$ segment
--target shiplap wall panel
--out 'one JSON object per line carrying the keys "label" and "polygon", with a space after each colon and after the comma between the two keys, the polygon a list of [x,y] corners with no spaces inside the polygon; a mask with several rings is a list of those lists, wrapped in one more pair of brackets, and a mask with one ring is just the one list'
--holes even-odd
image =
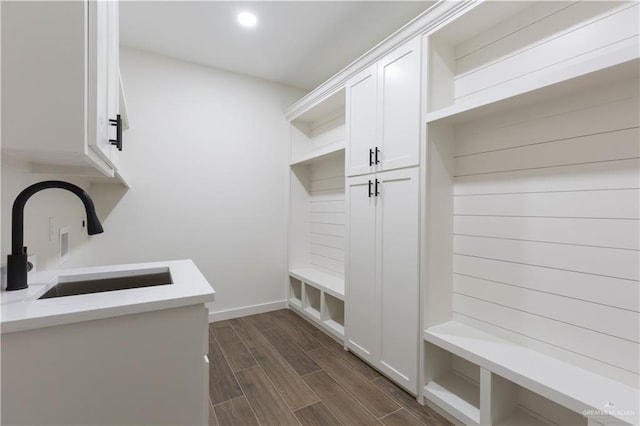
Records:
{"label": "shiplap wall panel", "polygon": [[510,330],[547,343],[620,368],[633,373],[639,373],[638,360],[640,356],[639,347],[637,343],[590,330],[585,328],[535,315],[512,308],[454,293],[454,312],[463,314],[469,317]]}
{"label": "shiplap wall panel", "polygon": [[640,256],[640,117],[637,79],[614,82],[539,105],[531,105],[454,127],[453,168],[454,247],[453,252],[454,319],[479,327],[627,383],[636,381],[639,368]]}
{"label": "shiplap wall panel", "polygon": [[454,355],[452,355],[451,360],[451,368],[466,378],[472,381],[477,385],[479,384],[480,380],[480,369],[477,364],[474,364],[464,359]]}
{"label": "shiplap wall panel", "polygon": [[621,279],[530,265],[526,265],[500,260],[488,259],[454,254],[453,263],[454,274],[460,274],[510,285],[576,299],[632,311],[640,312],[640,286],[637,281]]}
{"label": "shiplap wall panel", "polygon": [[560,167],[488,174],[463,177],[457,177],[453,195],[473,195],[490,194],[546,192],[556,191],[560,192],[588,190],[629,189],[638,188],[638,170],[640,170],[640,160],[635,159],[612,161]]}
{"label": "shiplap wall panel", "polygon": [[478,236],[510,239],[583,245],[636,250],[640,250],[640,220],[599,219],[518,217],[474,216],[455,216],[454,225],[457,235]]}
{"label": "shiplap wall panel", "polygon": [[[535,2],[519,12],[510,11],[509,14],[485,31],[466,40],[455,46],[455,56],[456,60],[460,60],[477,51],[505,38],[510,34],[513,34],[559,11],[568,7],[576,3],[571,1],[561,2]],[[458,73],[462,73],[466,71],[464,63],[460,62],[457,69]],[[515,6],[514,2],[510,2],[509,6]]]}
{"label": "shiplap wall panel", "polygon": [[526,9],[522,12],[480,35],[476,42],[475,37],[461,45],[456,47],[456,70],[459,75],[472,71],[482,65],[494,64],[504,58],[521,52],[529,48],[561,36],[571,31],[570,27],[602,14],[616,7],[615,3],[603,1],[592,1],[588,2],[541,2]]}
{"label": "shiplap wall panel", "polygon": [[548,167],[625,159],[637,157],[639,149],[637,141],[640,140],[640,131],[637,127],[633,128],[552,141],[471,155],[455,158],[454,162],[456,170],[458,176],[486,173],[521,170]]}
{"label": "shiplap wall panel", "polygon": [[454,292],[463,295],[509,307],[518,310],[565,323],[579,324],[584,328],[628,340],[639,342],[640,313],[627,310],[603,305],[599,303],[588,302],[567,297],[559,297],[554,294],[531,290],[457,274],[453,278]]}
{"label": "shiplap wall panel", "polygon": [[310,223],[310,232],[313,234],[317,234],[331,236],[340,237],[344,239],[344,235],[345,231],[344,225],[335,225],[320,223]]}
{"label": "shiplap wall panel", "polygon": [[[455,133],[456,142],[454,156],[458,158],[468,155],[479,154],[525,146],[593,135],[605,134],[625,129],[637,128],[640,111],[636,96],[629,96],[638,91],[637,84],[630,83],[621,84],[615,92],[622,91],[626,92],[626,98],[609,101],[606,93],[595,93],[591,103],[598,102],[594,105],[582,103],[576,106],[564,99],[558,99],[558,105],[553,108],[538,110],[534,108],[518,120],[507,125],[496,123],[496,127],[489,129],[483,129],[483,123],[477,123],[472,126],[457,127]],[[478,131],[482,131],[482,138],[478,138]]]}
{"label": "shiplap wall panel", "polygon": [[327,201],[314,199],[310,202],[311,204],[311,211],[315,212],[334,213],[344,213],[344,200],[333,200]]}
{"label": "shiplap wall panel", "polygon": [[454,235],[454,254],[464,255],[501,260],[523,264],[533,265],[605,276],[633,280],[639,280],[638,261],[639,263],[638,251],[552,243],[542,243],[525,241]]}
{"label": "shiplap wall panel", "polygon": [[573,192],[550,192],[498,194],[456,196],[454,200],[454,214],[460,215],[524,216],[533,217],[557,217],[639,219],[639,202],[640,191],[636,189],[610,190],[585,190]]}
{"label": "shiplap wall panel", "polygon": [[344,188],[344,178],[339,176],[334,176],[336,177],[316,178],[312,177],[311,186],[311,192],[325,191],[338,192],[341,184]]}
{"label": "shiplap wall panel", "polygon": [[[573,58],[586,54],[603,47],[612,45],[637,36],[638,32],[638,5],[634,4],[609,13],[588,23],[571,27],[569,31],[554,36],[550,36],[533,44],[523,45],[521,49],[513,54],[498,58],[490,65],[484,65],[487,58],[483,58],[477,68],[457,77],[455,81],[455,95],[456,99],[462,98],[511,80],[543,70]],[[520,35],[516,33],[509,36],[519,40]],[[534,26],[539,27],[544,25],[544,21],[540,21]],[[483,52],[478,50],[477,55],[481,56]]]}
{"label": "shiplap wall panel", "polygon": [[310,223],[309,230],[309,239],[310,261],[311,265],[325,271],[344,276],[345,218],[345,192],[344,157],[338,157],[320,161],[309,166],[309,219]]}
{"label": "shiplap wall panel", "polygon": [[339,236],[334,236],[326,234],[315,233],[311,233],[310,239],[311,243],[344,250],[345,246],[345,241],[343,237]]}
{"label": "shiplap wall panel", "polygon": [[[318,212],[310,211],[310,222],[314,223],[333,224],[344,225],[345,221],[344,213],[336,213]],[[313,206],[310,207],[313,208]]]}

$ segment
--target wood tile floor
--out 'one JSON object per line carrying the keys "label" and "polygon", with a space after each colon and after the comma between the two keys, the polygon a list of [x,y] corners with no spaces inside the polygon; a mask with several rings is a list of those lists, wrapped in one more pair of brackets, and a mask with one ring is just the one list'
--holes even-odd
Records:
{"label": "wood tile floor", "polygon": [[405,392],[347,351],[339,344],[292,311],[287,309],[210,324],[209,358],[210,362],[210,425],[274,425],[449,425],[450,423],[429,409],[418,404],[413,396]]}

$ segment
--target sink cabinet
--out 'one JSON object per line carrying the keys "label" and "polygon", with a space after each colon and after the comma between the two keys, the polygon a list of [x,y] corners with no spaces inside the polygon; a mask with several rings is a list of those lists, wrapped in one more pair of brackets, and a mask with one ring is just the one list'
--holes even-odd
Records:
{"label": "sink cabinet", "polygon": [[118,149],[110,142],[119,133],[114,122],[120,113],[119,43],[118,36],[118,1],[49,1],[45,2],[7,2],[2,9],[2,152],[26,159],[34,164],[34,171],[59,174],[114,177],[119,175]]}
{"label": "sink cabinet", "polygon": [[118,425],[199,425],[208,424],[208,313],[204,303],[185,306],[2,334],[2,411],[1,424],[54,424],[77,425],[99,424]]}

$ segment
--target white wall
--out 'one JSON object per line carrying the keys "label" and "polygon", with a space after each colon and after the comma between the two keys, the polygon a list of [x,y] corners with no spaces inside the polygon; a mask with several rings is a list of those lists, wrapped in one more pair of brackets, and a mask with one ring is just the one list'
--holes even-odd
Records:
{"label": "white wall", "polygon": [[301,91],[272,83],[191,64],[124,47],[121,51],[121,70],[132,128],[124,133],[123,163],[131,188],[127,191],[116,185],[93,185],[90,189],[105,231],[75,252],[68,265],[94,265],[151,261],[169,259],[192,258],[216,290],[216,301],[210,306],[211,312],[285,300],[287,211],[286,206],[286,189],[289,127],[283,116],[283,109],[305,94]]}

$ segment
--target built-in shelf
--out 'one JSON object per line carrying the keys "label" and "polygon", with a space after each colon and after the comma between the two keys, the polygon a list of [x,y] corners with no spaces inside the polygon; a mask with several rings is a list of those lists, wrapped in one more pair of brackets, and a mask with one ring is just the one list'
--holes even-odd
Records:
{"label": "built-in shelf", "polygon": [[510,111],[514,109],[559,98],[567,94],[576,93],[598,86],[637,77],[639,64],[637,49],[635,55],[631,51],[615,52],[604,65],[601,60],[586,64],[581,63],[558,72],[551,73],[544,78],[539,77],[531,81],[513,81],[510,86],[483,97],[473,98],[462,100],[452,105],[426,114],[426,120],[427,124],[440,123],[447,123],[456,124],[477,119],[488,116],[493,116]]}
{"label": "built-in shelf", "polygon": [[330,144],[323,146],[308,153],[298,158],[294,159],[290,164],[292,166],[296,166],[305,165],[315,161],[320,161],[330,157],[335,154],[345,151],[345,144],[343,139]]}
{"label": "built-in shelf", "polygon": [[424,397],[451,413],[458,419],[468,425],[480,425],[480,393],[478,384],[474,383],[470,380],[454,372],[449,373],[428,383],[424,389]]}
{"label": "built-in shelf", "polygon": [[563,85],[570,85],[566,89],[572,91],[581,90],[573,84],[592,84],[590,80],[603,78],[599,71],[614,68],[612,73],[605,72],[604,78],[617,78],[615,67],[637,59],[639,55],[638,22],[639,4],[632,2],[619,2],[556,4],[549,2],[516,2],[512,4],[481,2],[427,36],[429,63],[427,79],[428,89],[427,123],[466,120],[487,114],[496,114],[527,102],[535,102],[546,96],[562,96]]}
{"label": "built-in shelf", "polygon": [[290,228],[289,253],[290,279],[296,288],[300,285],[300,297],[289,297],[289,305],[323,330],[340,340],[344,340],[344,303],[345,291],[344,268],[345,256],[344,252],[345,240],[344,230],[345,218],[345,92],[343,88],[287,118],[291,119],[290,170]]}
{"label": "built-in shelf", "polygon": [[[637,271],[635,260],[624,256],[623,232],[605,244],[598,235],[614,235],[614,225],[595,226],[596,219],[608,219],[608,212],[599,213],[596,207],[614,204],[599,194],[635,186],[637,179],[638,80],[640,72],[639,3],[632,1],[615,2],[473,2],[461,12],[451,16],[423,36],[426,142],[428,150],[427,175],[425,281],[422,293],[424,331],[422,392],[426,403],[438,407],[454,421],[487,425],[588,424],[640,424],[637,381],[637,347],[633,342],[637,318],[620,312],[638,312],[637,298],[603,278],[624,279],[625,270]],[[595,271],[593,265],[614,247],[619,250],[602,262],[609,270]],[[572,208],[570,212],[545,207],[561,205],[554,200],[559,193]],[[635,203],[637,194],[619,194],[618,204]],[[582,244],[595,252],[591,260],[580,252]],[[579,222],[588,217],[591,222],[580,229]],[[467,395],[480,396],[480,405]],[[614,293],[618,299],[603,300]],[[637,218],[636,210],[626,216]]]}
{"label": "built-in shelf", "polygon": [[587,411],[599,412],[611,403],[617,408],[610,412],[610,420],[637,425],[640,419],[637,405],[640,398],[638,389],[596,374],[555,358],[458,322],[452,321],[426,329],[423,336],[427,342],[469,361],[520,386],[571,410],[576,413]]}
{"label": "built-in shelf", "polygon": [[290,165],[308,162],[319,157],[344,149],[345,145],[345,134],[344,130],[345,118],[345,90],[342,89],[313,106],[292,119],[291,126]]}

